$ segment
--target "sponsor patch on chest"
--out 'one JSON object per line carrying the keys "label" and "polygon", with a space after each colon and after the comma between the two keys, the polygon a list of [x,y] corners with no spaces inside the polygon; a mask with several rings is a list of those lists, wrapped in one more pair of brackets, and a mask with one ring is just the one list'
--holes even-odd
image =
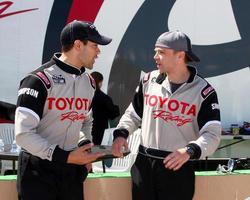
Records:
{"label": "sponsor patch on chest", "polygon": [[61,75],[54,75],[53,74],[52,79],[55,84],[65,84],[66,83],[65,78]]}
{"label": "sponsor patch on chest", "polygon": [[174,123],[178,126],[182,126],[186,124],[192,123],[193,119],[197,116],[197,108],[195,104],[186,102],[183,99],[182,101],[175,99],[168,98],[160,96],[154,95],[145,94],[144,98],[146,107],[151,110],[153,119],[160,119],[168,123]]}

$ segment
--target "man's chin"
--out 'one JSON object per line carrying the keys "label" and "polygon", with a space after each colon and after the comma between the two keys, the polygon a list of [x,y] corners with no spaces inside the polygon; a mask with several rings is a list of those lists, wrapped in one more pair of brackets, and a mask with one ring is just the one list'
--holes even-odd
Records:
{"label": "man's chin", "polygon": [[160,73],[164,73],[163,72],[162,68],[158,65],[156,66]]}
{"label": "man's chin", "polygon": [[94,69],[93,68],[93,65],[89,66],[86,66],[84,67],[90,70]]}
{"label": "man's chin", "polygon": [[160,73],[164,73],[164,70],[160,68],[158,68],[158,69]]}

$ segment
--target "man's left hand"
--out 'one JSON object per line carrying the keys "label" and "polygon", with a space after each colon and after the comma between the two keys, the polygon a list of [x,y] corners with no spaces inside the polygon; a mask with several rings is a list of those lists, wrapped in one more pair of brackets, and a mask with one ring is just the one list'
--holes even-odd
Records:
{"label": "man's left hand", "polygon": [[163,161],[164,164],[166,168],[171,169],[169,170],[173,170],[175,171],[180,169],[184,163],[186,163],[190,158],[191,157],[187,154],[186,149],[187,148],[182,148],[180,149],[179,149],[173,152],[166,157]]}

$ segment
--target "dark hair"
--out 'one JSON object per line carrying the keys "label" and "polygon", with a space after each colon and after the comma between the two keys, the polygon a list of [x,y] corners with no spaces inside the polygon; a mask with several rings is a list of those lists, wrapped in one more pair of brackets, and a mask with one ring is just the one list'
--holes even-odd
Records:
{"label": "dark hair", "polygon": [[96,71],[95,71],[91,73],[91,75],[95,81],[96,85],[96,88],[99,89],[100,89],[99,84],[99,83],[103,81],[103,75],[100,73]]}
{"label": "dark hair", "polygon": [[[61,47],[62,52],[66,52],[70,51],[73,47],[74,43],[69,43],[71,44],[66,44],[62,45],[62,49]],[[85,46],[87,44],[88,40],[81,40]]]}

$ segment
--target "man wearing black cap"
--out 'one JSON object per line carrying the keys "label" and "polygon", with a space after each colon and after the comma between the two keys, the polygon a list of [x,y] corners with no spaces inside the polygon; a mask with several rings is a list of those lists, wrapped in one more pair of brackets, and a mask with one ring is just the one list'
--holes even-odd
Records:
{"label": "man wearing black cap", "polygon": [[131,103],[122,117],[114,133],[113,154],[117,156],[122,156],[122,149],[128,146],[126,138],[141,125],[141,142],[137,158],[131,170],[133,185],[132,193],[134,200],[191,200],[194,194],[195,178],[190,159],[196,159],[203,158],[213,153],[219,144],[221,131],[220,112],[216,93],[213,87],[204,79],[197,74],[196,68],[188,65],[188,62],[198,62],[199,58],[192,52],[191,42],[187,35],[179,31],[172,31],[161,34],[155,43],[155,54],[154,58],[158,69],[147,74],[142,79]]}
{"label": "man wearing black cap", "polygon": [[61,33],[61,38],[62,53],[55,53],[51,60],[26,76],[20,83],[15,119],[15,125],[16,141],[22,148],[19,158],[18,167],[18,176],[17,180],[18,196],[20,200],[69,200],[83,200],[83,184],[88,172],[86,166],[104,154],[101,153],[92,153],[89,151],[93,144],[88,142],[84,136],[91,135],[92,123],[91,108],[91,104],[95,89],[94,81],[85,70],[85,68],[92,69],[96,58],[101,53],[98,44],[105,45],[110,43],[111,39],[99,34],[95,27],[92,23],[79,21],[73,21],[65,26]]}

